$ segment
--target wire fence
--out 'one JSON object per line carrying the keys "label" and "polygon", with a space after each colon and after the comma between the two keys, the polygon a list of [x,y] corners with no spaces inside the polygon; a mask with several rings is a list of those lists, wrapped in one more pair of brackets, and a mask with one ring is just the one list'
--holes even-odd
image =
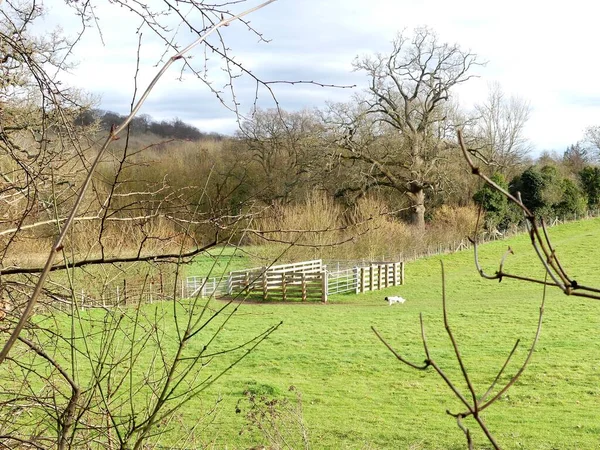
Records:
{"label": "wire fence", "polygon": [[[96,289],[82,287],[74,290],[50,283],[44,293],[45,301],[41,301],[41,308],[45,305],[61,309],[71,308],[75,305],[79,308],[101,308],[124,307],[136,305],[193,298],[197,296],[203,298],[228,296],[234,293],[232,286],[233,276],[231,274],[220,277],[211,277],[191,276],[177,282],[177,287],[174,282],[164,281],[162,276],[135,283],[125,279],[118,283],[106,284]],[[470,240],[465,238],[459,241],[431,245],[419,251],[415,250],[380,256],[372,259],[346,260],[327,260],[323,267],[327,274],[326,288],[329,295],[360,291],[360,269],[391,261],[410,262],[421,258],[467,250],[473,248]],[[502,232],[497,231],[489,232],[478,237],[480,243],[503,240],[526,232],[526,226],[511,228]],[[582,215],[575,214],[564,217],[556,217],[546,222],[549,227],[578,220],[600,217],[600,210],[594,210]],[[266,268],[247,269],[253,278],[260,277]],[[238,285],[236,293],[241,293]],[[298,263],[305,264],[310,262]]]}
{"label": "wire fence", "polygon": [[[428,257],[444,254],[448,254],[472,248],[472,242],[467,238],[459,240],[453,240],[452,242],[431,244],[422,249],[411,249],[405,252],[399,252],[376,256],[372,258],[355,260],[326,260],[327,267],[331,270],[338,271],[350,269],[354,267],[366,267],[375,262],[398,261],[409,262]],[[478,243],[481,244],[500,240],[504,240],[528,232],[525,223],[518,226],[512,226],[507,229],[502,231],[496,230],[486,231],[478,236]],[[600,210],[590,210],[583,214],[571,214],[561,217],[556,217],[545,220],[546,226],[550,227],[576,221],[596,218],[600,217]]]}

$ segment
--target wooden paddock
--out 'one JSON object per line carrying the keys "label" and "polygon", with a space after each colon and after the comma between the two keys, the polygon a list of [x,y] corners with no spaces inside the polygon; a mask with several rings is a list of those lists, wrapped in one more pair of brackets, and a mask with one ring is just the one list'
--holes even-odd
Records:
{"label": "wooden paddock", "polygon": [[363,267],[359,268],[358,280],[356,288],[356,293],[363,293],[369,291],[379,290],[385,288],[404,284],[404,262],[391,262],[389,263],[377,263],[373,264],[368,267]]}
{"label": "wooden paddock", "polygon": [[314,300],[327,301],[327,274],[321,260],[312,260],[297,263],[258,268],[231,272],[228,282],[228,294],[233,295],[241,293],[245,290],[251,292],[260,292],[263,300],[296,300],[303,301]]}
{"label": "wooden paddock", "polygon": [[[302,301],[319,300],[327,303],[330,279],[334,285],[337,281],[338,272],[330,273],[320,260],[312,260],[297,263],[258,268],[231,272],[227,282],[227,294],[231,296],[246,293],[255,294],[259,293],[263,300]],[[351,287],[357,293],[362,293],[404,284],[404,262],[383,262],[374,263],[367,267],[357,267],[352,270],[350,278],[345,274],[344,284]],[[348,288],[342,291],[332,284],[334,293],[347,292]]]}

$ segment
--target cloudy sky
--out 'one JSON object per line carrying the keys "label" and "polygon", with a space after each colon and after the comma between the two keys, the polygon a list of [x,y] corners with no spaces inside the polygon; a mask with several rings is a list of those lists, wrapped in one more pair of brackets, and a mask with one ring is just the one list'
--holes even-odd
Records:
{"label": "cloudy sky", "polygon": [[[568,2],[552,2],[533,0],[506,0],[502,3],[473,0],[279,0],[250,16],[251,23],[269,42],[261,42],[241,24],[233,24],[222,31],[235,59],[263,80],[312,80],[326,84],[357,85],[354,89],[326,88],[313,85],[271,85],[282,107],[290,110],[324,106],[327,101],[345,101],[365,87],[367,79],[364,73],[352,72],[352,60],[358,55],[389,52],[391,41],[399,31],[427,25],[437,32],[442,41],[459,44],[462,48],[476,53],[487,64],[474,70],[478,78],[468,82],[457,93],[460,104],[466,109],[485,98],[489,82],[499,82],[506,94],[516,95],[530,102],[533,111],[525,132],[538,153],[545,150],[563,151],[566,146],[581,139],[585,126],[600,125],[600,95],[597,20],[600,15],[600,3],[588,0],[572,0]],[[88,30],[76,50],[75,59],[79,62],[67,81],[96,95],[101,108],[126,113],[132,96],[138,38],[136,30],[140,22],[121,8],[98,2],[97,12],[101,31]],[[178,80],[180,66],[173,66],[149,98],[142,111],[158,119],[180,118],[206,131],[230,133],[236,129],[236,115],[221,105],[205,84],[190,74],[184,74],[182,82]],[[146,84],[157,71],[156,65],[165,47],[146,29],[143,33],[139,86]],[[48,13],[45,24],[49,28],[60,26],[68,33],[76,33],[78,20],[72,20],[63,0],[44,0]],[[243,114],[252,108],[256,86],[248,77],[235,80],[236,99]],[[209,75],[215,89],[222,90],[226,80],[215,55],[209,55]],[[265,88],[259,90],[259,106],[266,108],[275,105]],[[178,42],[185,45],[194,38],[181,27],[177,35]],[[191,61],[201,68],[205,54],[196,50]],[[174,21],[171,29],[178,30]]]}

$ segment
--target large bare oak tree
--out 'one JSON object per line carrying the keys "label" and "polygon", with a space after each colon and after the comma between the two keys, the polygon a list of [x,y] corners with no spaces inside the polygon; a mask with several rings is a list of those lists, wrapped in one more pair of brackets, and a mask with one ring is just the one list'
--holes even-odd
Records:
{"label": "large bare oak tree", "polygon": [[[441,42],[436,34],[428,28],[417,28],[411,36],[401,33],[392,43],[391,53],[357,58],[354,62],[354,69],[366,72],[369,78],[369,87],[365,95],[357,100],[360,104],[354,117],[347,112],[333,115],[339,119],[345,116],[345,120],[336,120],[336,130],[339,134],[337,141],[339,156],[344,159],[362,163],[362,171],[369,174],[364,188],[384,186],[397,190],[407,197],[410,205],[412,223],[424,227],[426,191],[438,189],[442,178],[438,169],[443,162],[454,111],[451,94],[454,88],[472,78],[471,69],[479,63],[475,54],[461,49],[458,45]],[[369,125],[370,130],[359,132],[357,126],[366,121]],[[365,138],[365,133],[370,134],[372,138]]]}

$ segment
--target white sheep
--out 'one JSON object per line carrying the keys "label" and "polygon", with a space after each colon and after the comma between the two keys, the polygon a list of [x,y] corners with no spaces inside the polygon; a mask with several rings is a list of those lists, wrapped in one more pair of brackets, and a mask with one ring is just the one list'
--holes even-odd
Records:
{"label": "white sheep", "polygon": [[391,296],[389,297],[385,297],[385,301],[387,301],[388,302],[390,306],[395,303],[403,303],[406,301],[403,297],[397,296]]}

